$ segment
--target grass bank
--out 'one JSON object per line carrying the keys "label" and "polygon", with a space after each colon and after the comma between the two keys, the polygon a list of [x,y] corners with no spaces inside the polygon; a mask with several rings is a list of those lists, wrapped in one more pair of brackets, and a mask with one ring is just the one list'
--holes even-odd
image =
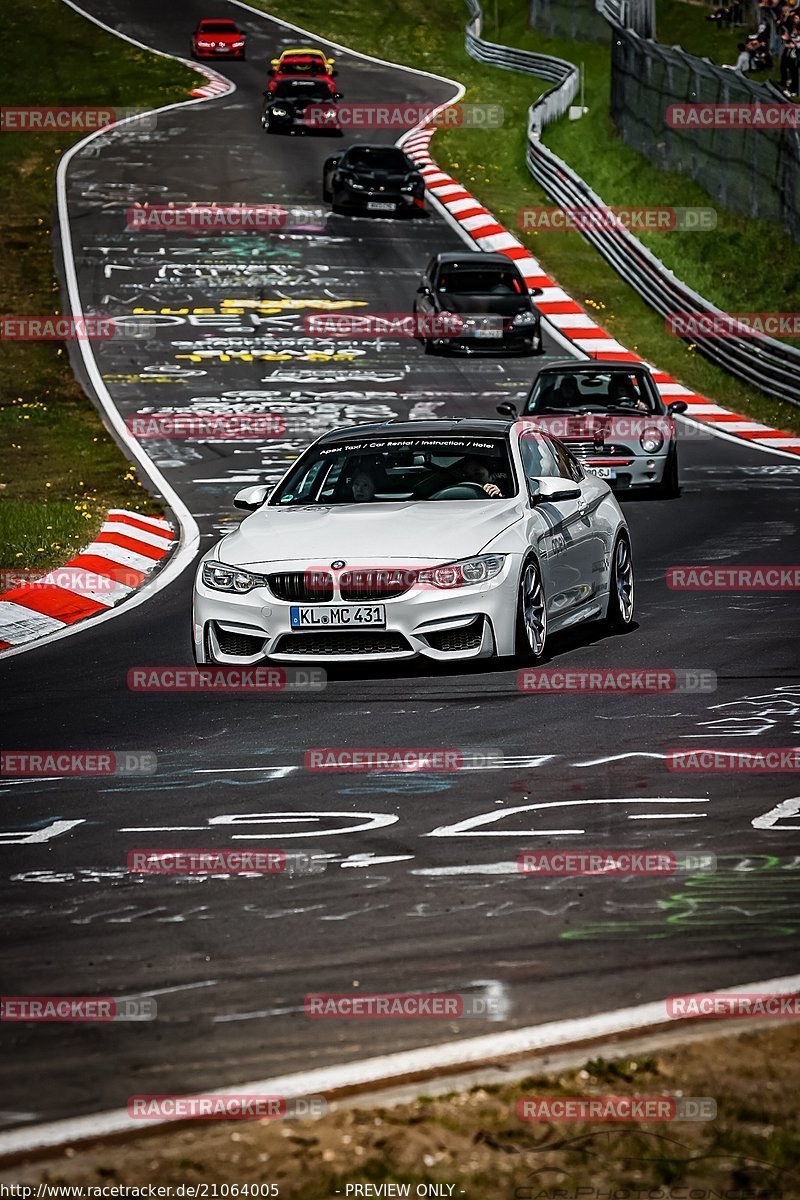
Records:
{"label": "grass bank", "polygon": [[[62,343],[0,341],[0,541],[4,546],[2,567],[35,568],[56,565],[90,541],[108,507],[118,506],[147,512],[153,507],[130,464],[107,433],[95,409],[75,380]],[[197,77],[179,64],[145,53],[106,33],[57,0],[27,0],[24,5],[10,6],[4,17],[4,71],[1,102],[5,106],[88,106],[150,108],[185,98]],[[0,237],[6,250],[0,292],[1,313],[40,316],[59,312],[59,296],[54,277],[52,235],[56,171],[60,157],[83,133],[7,131],[0,138]]]}

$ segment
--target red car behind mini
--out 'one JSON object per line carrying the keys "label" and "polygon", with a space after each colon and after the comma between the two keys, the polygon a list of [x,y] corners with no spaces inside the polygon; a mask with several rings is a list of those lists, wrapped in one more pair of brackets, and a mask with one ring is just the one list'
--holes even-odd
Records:
{"label": "red car behind mini", "polygon": [[192,35],[191,42],[191,53],[194,58],[232,58],[245,59],[245,36],[232,20],[220,18],[208,18],[200,20]]}

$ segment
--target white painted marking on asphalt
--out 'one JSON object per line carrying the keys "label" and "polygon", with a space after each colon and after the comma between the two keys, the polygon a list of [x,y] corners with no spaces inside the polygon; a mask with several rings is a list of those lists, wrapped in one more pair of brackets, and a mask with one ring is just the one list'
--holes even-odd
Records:
{"label": "white painted marking on asphalt", "polygon": [[44,843],[67,832],[71,829],[85,822],[85,819],[75,819],[73,820],[55,820],[48,825],[39,829],[31,830],[0,832],[0,845],[23,845]]}
{"label": "white painted marking on asphalt", "polygon": [[[751,823],[754,828],[761,829],[769,829],[774,827],[785,818],[800,816],[800,797],[795,797],[781,802],[762,816],[754,818]],[[779,830],[796,831],[800,830],[800,825],[780,825]]]}
{"label": "white painted marking on asphalt", "polygon": [[672,820],[689,819],[701,817],[706,817],[708,814],[704,812],[697,812],[685,813],[635,814],[628,815],[628,820],[653,820],[668,819]]}
{"label": "white painted marking on asphalt", "polygon": [[217,985],[219,981],[215,979],[210,980],[201,981],[157,989],[153,989],[124,994],[115,998],[125,1000],[129,999],[144,998],[209,987]]}
{"label": "white painted marking on asphalt", "polygon": [[[345,1088],[374,1088],[413,1074],[438,1072],[445,1073],[469,1066],[474,1067],[508,1057],[555,1049],[572,1043],[642,1030],[668,1022],[666,997],[655,1001],[576,1019],[563,1020],[464,1039],[278,1077],[237,1084],[236,1092],[247,1095],[281,1095],[288,1099],[313,1094],[329,1095]],[[145,1121],[131,1118],[125,1108],[0,1133],[0,1156],[60,1146],[83,1139],[91,1139],[168,1123],[168,1117]],[[775,994],[797,994],[800,990],[800,974],[746,983],[717,991],[720,996],[751,992]],[[210,1093],[215,1096],[228,1094],[231,1084]],[[677,1029],[682,1019],[673,1019]]]}
{"label": "white painted marking on asphalt", "polygon": [[353,854],[349,856],[339,864],[341,868],[361,868],[396,862],[413,860],[415,855],[393,855],[379,856],[370,852],[359,854]]}
{"label": "white painted marking on asphalt", "polygon": [[665,760],[667,757],[666,753],[654,752],[628,752],[598,758],[582,762],[578,762],[570,764],[572,767],[579,768],[601,765],[630,758],[649,758]]}
{"label": "white painted marking on asphalt", "polygon": [[440,876],[481,875],[499,875],[512,874],[523,878],[518,862],[509,860],[485,864],[459,864],[428,868],[413,868],[408,872],[414,875],[435,877]]}
{"label": "white painted marking on asphalt", "polygon": [[477,836],[534,837],[585,833],[584,829],[510,830],[487,830],[485,826],[498,822],[509,816],[530,812],[541,812],[555,809],[614,804],[621,805],[652,804],[695,804],[703,801],[693,798],[652,797],[648,798],[598,798],[575,800],[559,800],[492,810],[449,825],[439,826],[425,837]]}

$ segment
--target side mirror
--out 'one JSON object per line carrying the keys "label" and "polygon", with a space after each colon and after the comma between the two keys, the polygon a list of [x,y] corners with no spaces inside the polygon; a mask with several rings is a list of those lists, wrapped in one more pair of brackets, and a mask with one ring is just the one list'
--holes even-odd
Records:
{"label": "side mirror", "polygon": [[531,477],[529,481],[531,488],[533,502],[546,501],[563,501],[580,498],[581,494],[580,487],[572,481],[556,477],[550,476],[546,477]]}
{"label": "side mirror", "polygon": [[496,408],[497,413],[503,416],[509,417],[516,420],[518,414],[516,406],[509,402],[504,402],[499,405]]}
{"label": "side mirror", "polygon": [[667,406],[670,413],[674,415],[680,414],[686,412],[688,408],[687,402],[681,400],[677,400],[669,403]]}
{"label": "side mirror", "polygon": [[430,286],[426,282],[422,282],[416,289],[417,294],[425,294],[429,295],[432,294]]}
{"label": "side mirror", "polygon": [[271,489],[264,485],[258,485],[245,488],[239,491],[234,497],[233,503],[236,508],[252,512],[257,510],[268,496]]}
{"label": "side mirror", "polygon": [[344,98],[343,93],[337,91],[333,95],[333,99],[336,101],[342,100]]}

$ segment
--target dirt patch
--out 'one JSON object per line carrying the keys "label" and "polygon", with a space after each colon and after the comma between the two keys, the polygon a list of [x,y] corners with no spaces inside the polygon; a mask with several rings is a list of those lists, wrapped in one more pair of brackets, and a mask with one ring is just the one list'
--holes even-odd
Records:
{"label": "dirt patch", "polygon": [[[800,1027],[789,1023],[742,1034],[689,1043],[644,1057],[588,1060],[582,1068],[464,1092],[385,1108],[332,1108],[319,1120],[209,1123],[146,1137],[123,1144],[65,1151],[57,1160],[18,1166],[0,1173],[0,1181],[83,1185],[171,1185],[175,1197],[177,1185],[207,1184],[206,1196],[247,1196],[244,1185],[275,1185],[274,1196],[312,1200],[338,1196],[465,1196],[481,1200],[751,1200],[762,1197],[800,1198]],[[714,1120],[654,1122],[522,1121],[516,1111],[523,1097],[629,1097],[636,1096],[710,1097],[717,1104]],[[214,1190],[214,1185],[239,1185],[239,1191]]]}

